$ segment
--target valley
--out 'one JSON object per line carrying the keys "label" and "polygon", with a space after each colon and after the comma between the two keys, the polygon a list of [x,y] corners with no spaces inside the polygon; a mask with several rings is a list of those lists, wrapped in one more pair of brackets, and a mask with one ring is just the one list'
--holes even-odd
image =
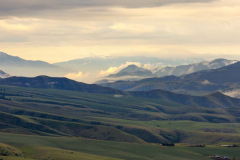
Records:
{"label": "valley", "polygon": [[[196,106],[188,106],[166,100],[162,100],[149,98],[140,98],[127,95],[121,97],[117,97],[112,94],[101,94],[55,89],[40,89],[24,87],[1,85],[2,90],[0,94],[5,96],[0,101],[0,141],[2,146],[9,145],[23,154],[30,159],[49,159],[53,157],[57,159],[65,159],[62,157],[67,157],[73,159],[81,158],[90,159],[159,159],[159,157],[164,157],[171,160],[180,159],[209,159],[208,156],[212,156],[220,153],[224,156],[233,157],[239,157],[239,148],[224,148],[219,145],[224,144],[239,144],[240,140],[239,120],[238,107],[211,108]],[[8,156],[4,156],[3,159],[9,159],[10,156],[18,160],[25,156],[18,156],[11,154]],[[193,148],[188,145],[201,144],[208,145],[204,148]],[[160,143],[175,143],[176,147],[163,147]],[[44,152],[48,154],[40,154]]]}

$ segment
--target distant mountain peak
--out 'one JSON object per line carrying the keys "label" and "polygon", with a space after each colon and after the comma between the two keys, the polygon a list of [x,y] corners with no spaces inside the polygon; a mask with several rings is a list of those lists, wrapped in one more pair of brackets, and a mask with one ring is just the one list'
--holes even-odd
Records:
{"label": "distant mountain peak", "polygon": [[130,65],[125,68],[121,70],[116,74],[112,74],[108,76],[108,78],[112,78],[127,77],[153,77],[153,73],[149,70],[139,67],[136,65],[132,64]]}
{"label": "distant mountain peak", "polygon": [[183,65],[172,67],[166,66],[168,67],[162,68],[160,69],[155,71],[155,75],[161,77],[169,75],[181,76],[182,75],[189,74],[200,71],[204,70],[215,69],[219,68],[233,64],[237,62],[236,60],[229,60],[221,58],[210,61],[202,61],[202,62],[185,65]]}
{"label": "distant mountain peak", "polygon": [[141,71],[149,71],[149,70],[139,67],[133,64],[130,65],[118,72],[118,73],[122,73],[126,72],[129,73]]}
{"label": "distant mountain peak", "polygon": [[227,59],[223,58],[218,58],[214,60],[211,62],[218,61],[229,61]]}
{"label": "distant mountain peak", "polygon": [[39,61],[27,60],[21,58],[17,56],[13,56],[5,53],[4,52],[0,52],[0,69],[1,69],[5,72],[11,74],[11,75],[22,76],[30,77],[45,74],[43,75],[58,76],[64,76],[69,73],[73,73],[74,71],[75,70],[60,67],[55,65],[53,65],[43,61]]}
{"label": "distant mountain peak", "polygon": [[0,52],[0,58],[4,58],[8,56],[9,55],[3,52]]}
{"label": "distant mountain peak", "polygon": [[220,93],[222,92],[217,91],[209,94],[207,95],[209,96],[224,96],[224,94]]}

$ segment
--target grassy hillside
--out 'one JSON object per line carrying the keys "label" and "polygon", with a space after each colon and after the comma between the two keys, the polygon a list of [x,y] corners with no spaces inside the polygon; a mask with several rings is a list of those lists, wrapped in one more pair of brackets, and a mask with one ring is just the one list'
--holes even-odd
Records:
{"label": "grassy hillside", "polygon": [[[230,85],[219,84],[209,83],[203,83],[203,81],[183,81],[180,77],[170,76],[166,76],[168,77],[156,78],[150,78],[137,81],[119,81],[111,83],[107,83],[99,84],[104,87],[109,87],[121,90],[132,91],[147,91],[159,89],[176,92],[177,93],[184,93],[192,95],[192,92],[198,92],[198,95],[226,89],[230,87]],[[186,92],[181,92],[184,91]]]}
{"label": "grassy hillside", "polygon": [[[14,148],[13,153],[9,151],[9,155],[0,157],[4,159],[17,159],[21,160],[24,156],[16,156],[15,151],[30,159],[80,159],[121,159],[159,159],[159,157],[172,160],[179,159],[209,159],[208,156],[217,154],[231,156],[238,156],[239,148],[222,148],[217,144],[231,144],[240,143],[239,108],[230,106],[229,107],[211,108],[185,105],[162,99],[140,98],[127,95],[125,96],[116,96],[108,94],[97,94],[64,90],[46,89],[38,89],[22,87],[8,86],[0,86],[0,141],[2,146],[10,145],[6,148]],[[208,145],[208,148],[192,148],[187,145],[202,144]],[[164,147],[159,145],[162,143],[176,143],[176,147]],[[217,94],[215,95],[210,95],[213,99],[217,96],[222,96]]]}
{"label": "grassy hillside", "polygon": [[58,89],[76,91],[92,93],[111,94],[127,94],[123,91],[104,87],[101,87],[97,85],[92,84],[92,85],[79,82],[65,78],[60,78],[44,76],[39,76],[37,77],[32,78],[22,77],[12,77],[0,80],[0,84],[3,85],[19,86],[24,87],[38,88],[53,89]]}
{"label": "grassy hillside", "polygon": [[[133,97],[150,98],[159,99],[167,101],[184,105],[196,106],[200,106],[210,108],[219,108],[238,107],[240,104],[240,99],[235,99],[224,95],[219,93],[206,96],[195,96],[180,94],[175,93],[158,89],[159,90],[144,91],[128,92],[110,88],[106,87],[102,87],[97,85],[92,85],[74,81],[66,78],[59,78],[43,76],[39,76],[34,78],[20,77],[12,77],[0,80],[0,85],[21,86],[19,87],[34,88],[57,89],[82,92],[87,93],[103,94],[114,95],[115,98],[125,96]],[[16,93],[8,93],[3,95],[4,91],[0,95],[4,96],[16,96]],[[58,103],[54,102],[46,101],[42,103]],[[24,99],[24,101],[32,101],[28,99]],[[104,104],[107,102],[103,102],[100,104]],[[165,77],[164,79],[169,79]],[[39,100],[34,100],[35,102]],[[83,108],[83,106],[78,106]]]}
{"label": "grassy hillside", "polygon": [[24,154],[24,156],[28,158],[41,159],[61,159],[65,160],[70,159],[76,159],[80,158],[85,160],[104,159],[112,160],[116,159],[127,159],[136,160],[157,159],[180,160],[194,159],[197,160],[205,160],[210,159],[207,157],[213,155],[218,154],[222,156],[236,157],[240,157],[239,148],[224,148],[217,145],[209,145],[204,148],[200,148],[190,147],[187,145],[180,144],[174,147],[164,147],[159,145],[153,144],[137,144],[127,143],[111,142],[91,140],[79,138],[59,137],[54,138],[52,137],[27,136],[23,135],[6,134],[0,133],[0,140],[4,143],[6,143],[12,147],[10,148],[15,148]]}

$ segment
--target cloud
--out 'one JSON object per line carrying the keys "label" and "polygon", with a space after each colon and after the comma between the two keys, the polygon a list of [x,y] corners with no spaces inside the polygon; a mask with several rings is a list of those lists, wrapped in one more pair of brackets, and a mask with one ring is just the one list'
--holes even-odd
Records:
{"label": "cloud", "polygon": [[[93,1],[79,0],[51,0],[47,1],[33,0],[0,0],[0,19],[6,20],[0,29],[0,47],[2,51],[27,59],[42,60],[47,61],[51,63],[84,57],[88,56],[92,53],[99,55],[103,54],[113,56],[145,55],[159,57],[190,57],[219,58],[219,57],[235,59],[239,59],[240,41],[240,34],[238,17],[240,16],[240,5],[239,0],[224,0],[211,3],[187,3],[192,1],[164,0],[151,0],[147,1],[139,0],[128,1],[100,0]],[[148,8],[148,6],[160,6],[160,4],[165,6],[158,8]],[[194,2],[212,2],[205,0],[194,0]],[[33,24],[38,27],[31,30]],[[132,8],[141,6],[145,8]],[[18,17],[18,20],[11,18]],[[176,2],[182,2],[178,5]],[[171,3],[173,5],[164,5]]]}
{"label": "cloud", "polygon": [[205,80],[201,83],[205,85],[211,84],[212,83],[207,80]]}
{"label": "cloud", "polygon": [[127,24],[121,23],[117,23],[109,27],[110,29],[120,32],[126,32],[138,34],[143,33],[154,33],[156,30],[157,29],[153,26],[144,25],[138,24]]}
{"label": "cloud", "polygon": [[222,94],[224,94],[231,97],[236,98],[240,98],[240,90],[238,89],[239,90],[234,90],[225,92]]}
{"label": "cloud", "polygon": [[29,24],[25,24],[17,23],[15,20],[13,23],[13,20],[9,21],[10,20],[0,20],[0,28],[7,30],[14,31],[28,31],[32,30],[38,26],[35,25]]}
{"label": "cloud", "polygon": [[11,17],[17,17],[26,18],[30,17],[47,19],[51,18],[56,19],[73,19],[84,18],[88,19],[90,17],[100,17],[102,16],[113,17],[116,13],[109,14],[112,8],[144,8],[159,7],[171,4],[202,3],[207,3],[212,2],[218,0],[147,0],[149,1],[143,0],[130,0],[132,1],[126,0],[47,0],[49,1],[43,0],[0,0],[0,19],[5,19]]}
{"label": "cloud", "polygon": [[75,79],[84,78],[89,76],[89,73],[84,74],[81,72],[77,72],[79,73],[70,73],[64,76],[70,79]]}
{"label": "cloud", "polygon": [[12,10],[29,10],[29,11],[33,10],[37,11],[38,10],[45,10],[49,9],[53,10],[60,9],[65,9],[83,7],[97,7],[102,6],[106,7],[113,6],[131,8],[139,8],[152,7],[156,7],[170,4],[181,3],[205,3],[215,1],[213,0],[147,0],[149,1],[143,0],[130,0],[132,1],[126,0],[50,0],[46,1],[40,0],[30,0],[32,1],[26,0],[0,0],[1,8],[5,11]]}
{"label": "cloud", "polygon": [[100,71],[99,75],[102,76],[106,76],[107,75],[116,73],[130,65],[135,65],[139,67],[141,67],[141,63],[137,62],[127,62],[124,64],[119,65],[121,66],[115,67],[110,67],[109,69]]}
{"label": "cloud", "polygon": [[100,71],[99,76],[106,76],[110,74],[114,74],[127,67],[130,65],[135,65],[142,68],[150,70],[154,70],[153,69],[160,66],[162,64],[142,64],[139,62],[127,62],[124,64],[119,65],[121,66],[115,67],[109,67],[109,69]]}

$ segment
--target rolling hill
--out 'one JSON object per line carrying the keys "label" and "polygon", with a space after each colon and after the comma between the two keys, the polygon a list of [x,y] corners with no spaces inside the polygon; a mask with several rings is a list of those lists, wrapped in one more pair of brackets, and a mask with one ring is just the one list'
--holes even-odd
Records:
{"label": "rolling hill", "polygon": [[173,102],[180,104],[192,106],[200,106],[208,108],[212,108],[239,107],[240,105],[240,99],[230,97],[218,92],[203,96],[192,96],[181,94],[179,94],[167,91],[159,90],[151,90],[153,91],[148,91],[128,92],[132,95],[136,97],[149,98],[151,98],[163,100]]}
{"label": "rolling hill", "polygon": [[[25,77],[24,79],[13,77],[9,83],[16,86],[4,85],[0,85],[0,159],[8,160],[39,159],[71,159],[96,160],[107,159],[111,160],[120,159],[143,159],[158,159],[162,157],[173,160],[184,160],[189,159],[202,160],[209,159],[209,157],[220,153],[221,156],[225,156],[238,158],[240,156],[238,147],[229,148],[221,147],[220,144],[234,144],[239,145],[240,139],[240,126],[239,107],[234,106],[237,100],[225,96],[219,93],[215,93],[202,97],[187,96],[164,91],[136,92],[130,92],[124,96],[116,96],[112,94],[100,94],[90,93],[87,87],[82,84],[65,85],[72,82],[64,82],[62,86],[56,86],[52,83],[53,86],[49,86],[48,82],[64,81],[60,79],[49,78],[44,76],[30,79]],[[198,100],[202,102],[208,100],[207,104],[215,104],[215,106],[202,107],[197,105],[184,105],[179,103],[191,103],[200,104]],[[161,146],[161,143],[175,143],[174,147]],[[74,85],[82,85],[82,89],[78,91],[79,88]],[[205,145],[205,147],[189,147],[200,145]],[[216,103],[220,103],[222,105],[216,108]],[[50,89],[52,88],[63,88],[61,89]],[[41,86],[45,88],[38,88]],[[6,79],[4,81],[6,85]]]}
{"label": "rolling hill", "polygon": [[92,93],[109,94],[121,94],[125,95],[127,93],[126,92],[110,88],[104,87],[99,86],[94,84],[87,84],[79,82],[65,78],[60,78],[44,76],[39,76],[34,78],[20,77],[12,77],[0,80],[0,85],[6,85],[17,86],[34,88],[51,89],[55,89],[68,90],[75,91]]}
{"label": "rolling hill", "polygon": [[[237,99],[222,95],[218,97],[212,95],[211,97],[207,96],[193,96],[175,93],[167,91],[162,90],[142,91],[128,92],[110,88],[106,87],[102,87],[97,85],[92,85],[79,82],[65,78],[58,78],[43,76],[39,76],[34,78],[18,77],[12,77],[0,80],[0,85],[18,86],[23,87],[33,88],[50,89],[55,89],[75,91],[81,92],[92,93],[103,94],[107,94],[119,96],[130,96],[146,98],[151,98],[163,100],[184,105],[200,106],[210,108],[217,108],[236,107],[240,106],[240,99]],[[225,101],[221,100],[225,99]]]}

